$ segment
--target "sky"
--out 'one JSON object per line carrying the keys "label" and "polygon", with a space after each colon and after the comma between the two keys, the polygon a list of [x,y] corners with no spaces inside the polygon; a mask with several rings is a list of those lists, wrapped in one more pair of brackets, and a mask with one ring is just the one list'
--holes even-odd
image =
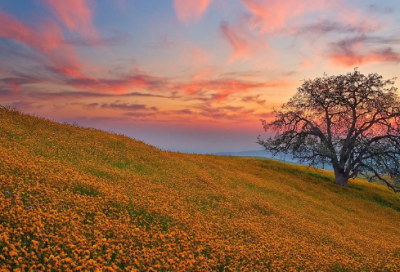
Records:
{"label": "sky", "polygon": [[261,149],[256,143],[258,135],[268,137],[262,128],[260,119],[271,119],[273,108],[277,109],[295,94],[302,80],[347,73],[358,67],[361,73],[378,73],[387,79],[400,76],[400,1],[394,0],[144,0],[71,0],[65,1],[43,0],[0,0],[0,104],[19,109],[23,112],[60,122],[75,123],[81,126],[97,128],[123,134],[166,150],[203,153]]}

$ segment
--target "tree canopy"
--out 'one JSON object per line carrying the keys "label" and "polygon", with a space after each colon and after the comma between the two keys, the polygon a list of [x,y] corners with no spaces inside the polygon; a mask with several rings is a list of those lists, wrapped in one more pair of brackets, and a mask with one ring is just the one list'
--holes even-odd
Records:
{"label": "tree canopy", "polygon": [[261,120],[265,131],[276,134],[265,140],[258,138],[258,143],[266,149],[275,153],[281,153],[290,154],[301,162],[305,162],[314,167],[324,162],[332,165],[335,174],[336,184],[346,186],[349,179],[362,175],[371,179],[377,179],[383,182],[395,192],[400,192],[400,99],[394,86],[395,79],[385,79],[376,73],[365,75],[356,70],[345,75],[327,76],[305,80],[293,97],[278,110],[274,110],[272,121]]}

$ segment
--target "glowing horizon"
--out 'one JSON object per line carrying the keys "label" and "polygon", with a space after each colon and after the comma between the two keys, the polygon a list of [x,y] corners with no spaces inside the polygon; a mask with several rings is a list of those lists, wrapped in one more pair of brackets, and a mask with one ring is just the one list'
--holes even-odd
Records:
{"label": "glowing horizon", "polygon": [[255,142],[258,135],[263,133],[259,118],[268,118],[273,107],[277,108],[294,94],[303,79],[346,73],[357,67],[364,74],[376,72],[387,78],[397,77],[400,58],[399,38],[400,2],[388,1],[383,4],[376,0],[363,1],[325,0],[200,0],[116,1],[74,0],[68,1],[30,0],[23,3],[10,0],[0,2],[0,104],[17,108],[22,111],[62,122],[76,122],[81,125],[116,131],[165,149],[202,152],[235,151],[257,149]]}

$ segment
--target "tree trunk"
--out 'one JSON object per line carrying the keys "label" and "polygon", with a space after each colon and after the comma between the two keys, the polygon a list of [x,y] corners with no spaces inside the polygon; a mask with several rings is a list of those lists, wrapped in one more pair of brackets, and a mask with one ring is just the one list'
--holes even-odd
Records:
{"label": "tree trunk", "polygon": [[335,171],[335,183],[338,185],[343,186],[347,186],[348,181],[349,177],[344,173],[337,171]]}

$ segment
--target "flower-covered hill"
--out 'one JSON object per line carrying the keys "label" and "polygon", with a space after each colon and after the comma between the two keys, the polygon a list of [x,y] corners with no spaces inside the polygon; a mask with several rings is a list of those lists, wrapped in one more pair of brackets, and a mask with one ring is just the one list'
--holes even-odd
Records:
{"label": "flower-covered hill", "polygon": [[400,271],[400,197],[384,187],[359,180],[353,180],[348,188],[336,187],[330,173],[263,159],[184,154],[164,151],[124,136],[101,131],[56,123],[0,107],[0,271],[231,271]]}

